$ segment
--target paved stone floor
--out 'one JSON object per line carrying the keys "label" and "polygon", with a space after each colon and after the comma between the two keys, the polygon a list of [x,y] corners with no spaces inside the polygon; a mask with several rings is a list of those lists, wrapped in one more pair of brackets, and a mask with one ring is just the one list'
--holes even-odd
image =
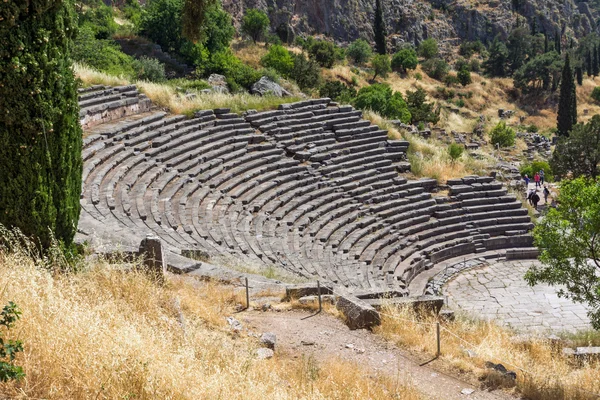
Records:
{"label": "paved stone floor", "polygon": [[591,328],[583,305],[574,303],[564,298],[559,298],[554,287],[543,285],[538,285],[531,287],[524,281],[523,276],[533,261],[506,261],[467,271],[460,274],[445,286],[444,291],[452,308],[461,310],[483,318],[496,320],[501,323],[522,331],[552,332],[557,333],[567,331],[571,332]]}

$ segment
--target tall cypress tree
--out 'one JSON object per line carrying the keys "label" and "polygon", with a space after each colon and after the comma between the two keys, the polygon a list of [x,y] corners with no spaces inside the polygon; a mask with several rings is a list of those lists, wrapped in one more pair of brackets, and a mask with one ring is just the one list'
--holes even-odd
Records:
{"label": "tall cypress tree", "polygon": [[573,72],[570,65],[570,58],[568,53],[565,58],[564,68],[563,66],[560,88],[560,92],[557,122],[557,131],[560,136],[568,136],[576,120],[576,112],[575,85],[573,79]]}
{"label": "tall cypress tree", "polygon": [[592,60],[592,58],[590,50],[588,49],[586,53],[586,70],[588,77],[591,77],[593,73]]}
{"label": "tall cypress tree", "polygon": [[76,26],[71,0],[30,0],[13,2],[9,8],[4,7],[3,18],[0,22],[0,223],[10,227],[17,227],[28,236],[36,238],[44,248],[51,243],[50,229],[58,239],[70,245],[75,234],[79,217],[82,170],[82,135],[79,123],[79,113],[76,85],[71,66],[70,49]]}
{"label": "tall cypress tree", "polygon": [[375,46],[377,53],[382,55],[387,54],[387,31],[385,25],[384,14],[383,7],[380,0],[376,0],[376,4],[374,24]]}
{"label": "tall cypress tree", "polygon": [[562,53],[561,44],[561,38],[559,33],[557,32],[555,32],[555,50],[560,54]]}
{"label": "tall cypress tree", "polygon": [[592,67],[592,74],[595,78],[600,72],[600,64],[598,51],[598,47],[594,46],[593,52]]}
{"label": "tall cypress tree", "polygon": [[544,33],[544,53],[548,53],[549,51],[549,43],[547,34]]}
{"label": "tall cypress tree", "polygon": [[577,66],[579,67],[576,67],[576,77],[577,83],[580,87],[582,85],[583,81],[583,69],[581,66]]}

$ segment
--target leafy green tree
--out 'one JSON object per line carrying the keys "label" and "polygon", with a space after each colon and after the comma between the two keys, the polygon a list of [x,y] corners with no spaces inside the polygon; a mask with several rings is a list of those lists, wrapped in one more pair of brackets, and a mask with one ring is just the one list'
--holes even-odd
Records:
{"label": "leafy green tree", "polygon": [[496,36],[489,49],[489,57],[484,63],[483,67],[487,73],[491,76],[496,77],[502,77],[506,76],[508,67],[508,50],[505,44]]}
{"label": "leafy green tree", "polygon": [[231,42],[235,35],[235,28],[233,25],[231,15],[227,12],[223,10],[219,4],[215,4],[206,9],[206,16],[203,25],[201,26],[202,38],[202,42],[209,53],[212,53],[225,50],[229,48]]}
{"label": "leafy green tree", "polygon": [[57,0],[34,0],[27,2],[9,2],[9,7],[3,6],[3,18],[0,24],[0,223],[8,227],[17,227],[27,236],[36,238],[43,248],[51,244],[51,231],[58,240],[70,245],[75,234],[79,218],[82,171],[82,134],[80,126],[77,87],[73,74],[70,56],[76,25],[71,3]]}
{"label": "leafy green tree", "polygon": [[[218,15],[213,12],[211,14],[210,9],[220,9],[220,3],[216,0],[183,0],[181,12],[181,26],[176,27],[182,31],[182,36],[192,42],[196,42],[203,38],[203,35],[207,32],[203,30],[206,21],[213,17],[223,18],[223,15]],[[216,27],[215,23],[219,24],[219,21],[208,21]]]}
{"label": "leafy green tree", "polygon": [[385,78],[390,71],[391,73],[391,64],[389,56],[385,54],[376,54],[371,61],[371,65],[374,71],[373,80],[378,76]]}
{"label": "leafy green tree", "polygon": [[308,51],[310,55],[321,67],[326,68],[331,68],[334,64],[336,60],[336,50],[335,46],[332,42],[324,40],[315,40],[309,47]]}
{"label": "leafy green tree", "polygon": [[436,57],[439,55],[439,51],[438,44],[436,40],[432,38],[429,38],[424,40],[419,44],[418,49],[418,54],[426,59],[431,59]]}
{"label": "leafy green tree", "polygon": [[410,47],[406,47],[401,49],[393,55],[391,62],[391,66],[394,71],[402,73],[412,70],[416,69],[418,62],[417,54],[414,48]]}
{"label": "leafy green tree", "polygon": [[285,47],[278,45],[271,45],[267,54],[265,54],[261,60],[261,64],[265,67],[273,69],[283,76],[290,76],[291,72],[294,67],[294,59],[289,51]]}
{"label": "leafy green tree", "polygon": [[557,120],[557,132],[559,136],[568,136],[573,126],[577,121],[576,106],[575,85],[573,77],[573,72],[570,65],[570,57],[567,53],[562,73]]}
{"label": "leafy green tree", "polygon": [[465,66],[464,66],[458,71],[457,76],[458,80],[462,86],[466,86],[472,83],[471,73],[470,73],[469,69]]}
{"label": "leafy green tree", "polygon": [[441,81],[447,76],[450,68],[446,61],[442,59],[438,58],[433,58],[425,61],[422,65],[423,69],[427,75],[434,79]]}
{"label": "leafy green tree", "polygon": [[293,55],[294,64],[291,75],[302,90],[316,87],[320,84],[321,74],[321,70],[319,65],[314,60],[308,59],[302,54]]}
{"label": "leafy green tree", "polygon": [[535,161],[521,166],[519,170],[521,176],[527,175],[532,178],[536,173],[542,170],[544,171],[545,181],[548,182],[552,182],[554,179],[554,175],[553,170],[549,163],[545,161]]}
{"label": "leafy green tree", "polygon": [[373,28],[375,36],[375,49],[378,54],[383,55],[387,54],[387,30],[385,25],[384,12],[381,0],[376,0],[375,16]]}
{"label": "leafy green tree", "polygon": [[80,15],[79,22],[80,25],[89,27],[93,31],[94,35],[97,39],[109,39],[116,31],[118,26],[114,20],[114,16],[112,8],[101,3],[94,7],[90,7],[87,11]]}
{"label": "leafy green tree", "polygon": [[527,28],[522,27],[512,30],[508,38],[508,59],[510,70],[514,72],[522,66],[526,61],[530,51],[531,39]]}
{"label": "leafy green tree", "polygon": [[358,92],[355,103],[356,107],[364,110],[368,109],[378,113],[384,117],[392,119],[396,119],[408,124],[411,120],[411,115],[408,110],[407,105],[400,92],[393,92],[389,86],[384,84],[373,84],[373,85],[361,88]]}
{"label": "leafy green tree", "polygon": [[542,251],[539,257],[541,265],[532,265],[524,277],[531,286],[540,283],[559,285],[558,295],[589,306],[588,315],[594,328],[600,330],[600,253],[598,248],[600,239],[600,182],[582,177],[574,180],[562,182],[557,201],[559,207],[550,209],[545,218],[536,225],[533,232],[536,246]]}
{"label": "leafy green tree", "polygon": [[434,110],[434,104],[426,102],[427,97],[426,92],[421,88],[419,88],[415,91],[407,91],[406,96],[406,102],[408,110],[411,115],[411,123],[416,124],[420,122],[429,122],[435,124],[439,121],[439,110]]}
{"label": "leafy green tree", "polygon": [[372,49],[370,45],[366,40],[362,39],[358,39],[351,43],[347,49],[346,53],[349,58],[357,65],[361,65],[367,62],[371,57],[372,53]]}
{"label": "leafy green tree", "polygon": [[526,92],[531,92],[545,90],[555,89],[559,80],[560,72],[563,66],[559,54],[553,51],[536,57],[529,61],[515,72],[513,76],[514,86]]}
{"label": "leafy green tree", "polygon": [[506,125],[505,121],[501,121],[493,128],[490,134],[491,143],[495,146],[504,147],[509,147],[514,146],[515,142],[516,135],[514,130]]}
{"label": "leafy green tree", "polygon": [[241,24],[241,32],[246,35],[250,37],[255,44],[259,40],[266,35],[268,28],[270,25],[270,21],[267,15],[263,11],[256,9],[248,9],[242,19]]}
{"label": "leafy green tree", "polygon": [[183,0],[150,0],[143,10],[140,21],[140,34],[161,46],[162,49],[168,52],[179,52],[183,45],[185,40],[182,34],[182,22]]}
{"label": "leafy green tree", "polygon": [[553,153],[550,163],[555,174],[560,178],[565,178],[569,176],[578,177],[589,177],[594,179],[600,176],[600,115],[595,115],[588,123],[575,125],[571,131],[569,137],[561,137]]}

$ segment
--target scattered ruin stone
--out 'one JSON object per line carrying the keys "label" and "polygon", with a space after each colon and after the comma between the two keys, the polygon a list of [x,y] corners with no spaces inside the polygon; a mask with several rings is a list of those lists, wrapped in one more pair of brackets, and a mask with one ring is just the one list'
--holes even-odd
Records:
{"label": "scattered ruin stone", "polygon": [[212,87],[212,91],[216,92],[217,93],[229,94],[229,90],[227,82],[225,76],[217,74],[211,74],[207,80],[207,83]]}
{"label": "scattered ruin stone", "polygon": [[266,348],[260,348],[256,350],[257,358],[260,360],[270,359],[274,356],[274,352],[272,349]]}
{"label": "scattered ruin stone", "polygon": [[227,317],[226,320],[230,327],[234,332],[240,332],[243,330],[243,326],[239,321],[232,317]]}
{"label": "scattered ruin stone", "polygon": [[166,269],[166,265],[161,241],[158,237],[152,236],[147,236],[140,244],[138,253],[147,272],[155,279],[160,282],[164,282],[164,276]]}
{"label": "scattered ruin stone", "polygon": [[274,350],[276,343],[276,336],[275,334],[270,332],[265,332],[267,333],[263,333],[260,339],[261,343],[268,348],[272,349]]}
{"label": "scattered ruin stone", "polygon": [[268,95],[272,95],[278,97],[291,96],[291,94],[278,84],[274,82],[269,78],[264,76],[258,81],[252,85],[250,92],[253,94],[263,96]]}

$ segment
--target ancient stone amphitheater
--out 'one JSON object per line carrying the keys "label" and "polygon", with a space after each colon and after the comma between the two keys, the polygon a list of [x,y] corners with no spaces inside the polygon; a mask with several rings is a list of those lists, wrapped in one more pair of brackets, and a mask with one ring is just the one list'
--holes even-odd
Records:
{"label": "ancient stone amphitheater", "polygon": [[402,175],[409,167],[406,158],[408,142],[388,140],[387,133],[362,118],[362,112],[323,98],[282,105],[277,111],[236,113],[223,109],[199,111],[191,118],[150,109],[149,101],[132,86],[115,88],[95,87],[80,90],[81,121],[90,121],[84,140],[82,210],[79,237],[84,240],[99,237],[115,246],[120,242],[125,248],[149,234],[160,237],[169,251],[171,268],[189,272],[201,264],[194,255],[201,254],[213,258],[226,254],[244,263],[278,267],[295,275],[323,281],[345,290],[385,292],[398,296],[421,295],[429,279],[439,272],[442,261],[536,257],[529,232],[533,226],[523,205],[492,177],[468,177],[452,180],[442,188],[432,179],[409,180]]}

